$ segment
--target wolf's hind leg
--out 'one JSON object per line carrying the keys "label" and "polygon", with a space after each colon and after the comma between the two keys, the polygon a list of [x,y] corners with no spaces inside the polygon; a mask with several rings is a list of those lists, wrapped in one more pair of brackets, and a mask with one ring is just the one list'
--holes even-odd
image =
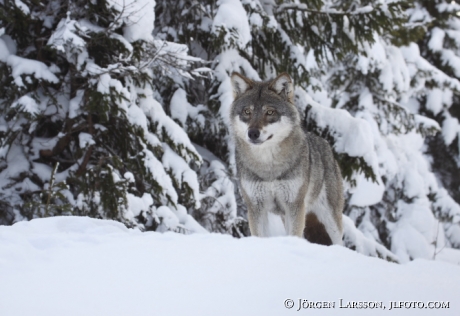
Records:
{"label": "wolf's hind leg", "polygon": [[316,199],[309,205],[307,214],[304,220],[305,224],[304,237],[311,242],[319,244],[328,245],[334,244],[337,245],[342,245],[341,213],[340,217],[336,216],[333,205],[332,205],[327,197],[328,189],[324,186]]}

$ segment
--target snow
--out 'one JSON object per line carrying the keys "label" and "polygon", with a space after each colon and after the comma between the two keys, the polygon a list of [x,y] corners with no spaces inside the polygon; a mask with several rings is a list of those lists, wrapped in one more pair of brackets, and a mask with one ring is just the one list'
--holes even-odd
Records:
{"label": "snow", "polygon": [[262,27],[263,23],[262,17],[257,13],[252,13],[249,19],[251,26]]}
{"label": "snow", "polygon": [[[448,42],[455,42],[457,46],[459,43],[459,33],[458,21],[455,21],[455,19],[451,19],[449,24],[444,31],[436,26],[431,32],[431,36],[428,42],[428,47],[432,52],[440,54],[440,56],[444,64],[451,67],[457,78],[460,76],[460,60],[455,49],[450,48],[448,47],[453,45]],[[459,6],[457,3],[456,5],[458,8]],[[449,29],[450,26],[453,29]],[[447,44],[445,45],[445,41]]]}
{"label": "snow", "polygon": [[[375,238],[367,238],[361,230],[366,231],[365,227],[367,222],[363,221],[359,228],[359,229],[355,226],[354,221],[349,217],[343,214],[342,220],[344,236],[343,240],[344,246],[355,250],[359,253],[369,256],[382,258],[389,261],[398,262],[397,257],[382,245],[379,243],[374,241]],[[450,262],[450,258],[447,258],[446,261]],[[375,231],[375,228],[369,227],[374,231]]]}
{"label": "snow", "polygon": [[70,20],[70,16],[65,19],[62,19],[59,23],[55,32],[51,36],[48,41],[48,45],[54,47],[60,51],[65,52],[64,45],[70,43],[76,47],[85,47],[87,43],[79,36],[75,34],[80,30],[86,30],[86,27],[82,26],[76,21]]}
{"label": "snow", "polygon": [[194,194],[193,197],[195,201],[195,207],[198,208],[200,207],[199,199],[200,201],[199,189],[199,185],[196,173],[192,171],[188,165],[183,158],[182,158],[170,148],[167,144],[163,144],[163,148],[164,152],[162,159],[162,163],[164,168],[173,175],[179,187],[182,187],[183,183],[187,184]]}
{"label": "snow", "polygon": [[[179,154],[186,160],[187,164],[192,158],[189,153],[195,154],[195,157],[199,157],[188,136],[184,130],[166,114],[161,104],[153,98],[153,92],[148,86],[143,88],[138,88],[138,94],[144,94],[146,97],[139,100],[139,106],[148,118],[158,126],[156,127],[158,134],[166,133],[173,143],[179,145]],[[184,147],[181,150],[180,146]]]}
{"label": "snow", "polygon": [[238,219],[237,214],[237,203],[235,193],[235,188],[234,183],[225,163],[208,150],[196,144],[193,144],[203,160],[203,162],[198,173],[201,184],[205,184],[205,191],[200,195],[202,196],[201,211],[206,220],[201,220],[202,226],[210,231],[214,231],[215,227],[212,222],[218,217],[224,220],[223,232],[229,232]]}
{"label": "snow", "polygon": [[12,75],[14,79],[15,84],[20,87],[24,87],[24,84],[21,75],[33,75],[37,79],[42,79],[54,83],[58,83],[59,81],[57,77],[53,73],[45,64],[39,61],[29,59],[20,57],[13,54],[15,47],[11,47],[12,44],[7,39],[0,38],[0,61],[5,63],[12,68]]}
{"label": "snow", "polygon": [[[456,265],[420,259],[401,265],[362,255],[340,246],[326,247],[309,243],[296,237],[250,238],[236,239],[227,235],[211,234],[184,235],[170,232],[162,234],[128,229],[118,222],[80,217],[55,217],[18,223],[12,226],[0,226],[0,309],[5,316],[118,315],[244,315],[292,315],[298,308],[299,299],[335,302],[335,308],[328,310],[301,309],[301,313],[321,315],[357,315],[356,309],[338,307],[342,298],[342,306],[351,301],[381,301],[386,308],[361,311],[367,315],[388,315],[391,301],[436,301],[449,302],[449,309],[391,309],[391,315],[458,315],[460,307],[457,303],[460,290],[460,267]],[[284,301],[291,298],[294,302],[293,309],[285,309]]]}
{"label": "snow", "polygon": [[161,163],[154,155],[151,151],[146,149],[143,150],[144,158],[144,162],[146,170],[148,171],[163,189],[161,195],[162,203],[167,204],[170,199],[173,203],[177,203],[178,195],[173,186],[172,181],[164,169]]}
{"label": "snow", "polygon": [[80,105],[82,102],[85,90],[79,90],[76,92],[76,96],[70,100],[69,105],[69,118],[74,118],[78,116],[81,111],[80,109]]}
{"label": "snow", "polygon": [[460,89],[460,83],[457,79],[449,77],[444,73],[430,64],[427,60],[420,56],[420,48],[414,43],[412,43],[407,46],[403,46],[399,48],[405,59],[407,64],[413,64],[418,70],[432,73],[433,79],[440,85],[448,84],[449,88]]}
{"label": "snow", "polygon": [[386,187],[382,184],[381,180],[374,182],[370,179],[366,179],[363,173],[360,173],[356,178],[356,187],[353,189],[351,189],[352,196],[349,202],[350,205],[361,206],[366,206],[375,204],[381,201]]}
{"label": "snow", "polygon": [[[369,166],[373,167],[374,173],[379,174],[377,166],[377,157],[374,151],[374,144],[373,133],[370,125],[365,119],[352,117],[349,112],[345,110],[328,108],[321,105],[316,102],[302,89],[297,89],[296,91],[298,106],[303,113],[308,106],[311,107],[308,114],[310,119],[314,121],[320,129],[324,129],[328,128],[333,130],[335,139],[334,150],[339,153],[346,153],[352,157],[357,157],[362,156]],[[368,94],[368,97],[372,98],[372,95]]]}
{"label": "snow", "polygon": [[[157,216],[161,219],[161,222],[159,231],[162,232],[169,230],[174,230],[179,224],[179,220],[169,208],[164,206],[160,206],[156,211]],[[160,227],[163,226],[165,227]]]}
{"label": "snow", "polygon": [[446,236],[448,237],[451,244],[457,247],[460,247],[460,227],[458,224],[458,219],[457,217],[457,221],[455,224],[451,224],[447,223],[444,225],[446,230]]}
{"label": "snow", "polygon": [[20,0],[15,0],[15,3],[18,8],[25,14],[27,15],[30,14],[30,10],[29,7]]}
{"label": "snow", "polygon": [[11,105],[12,108],[17,107],[21,107],[22,110],[29,113],[33,115],[37,114],[39,111],[38,105],[34,99],[27,95],[25,95],[21,97]]}
{"label": "snow", "polygon": [[442,2],[436,5],[437,9],[442,13],[449,12],[453,12],[458,13],[456,12],[460,11],[460,5],[454,1],[445,1],[447,2]]}
{"label": "snow", "polygon": [[443,49],[443,45],[445,34],[445,32],[441,29],[437,27],[436,27],[432,29],[431,33],[431,37],[428,43],[428,47],[432,50],[435,51],[439,51]]}
{"label": "snow", "polygon": [[52,172],[52,168],[49,166],[45,164],[34,162],[33,165],[32,171],[44,182],[48,182],[50,179]]}
{"label": "snow", "polygon": [[[128,192],[127,197],[127,201],[128,207],[126,211],[125,209],[124,215],[125,217],[133,222],[135,221],[135,217],[140,215],[143,212],[149,212],[153,202],[152,196],[150,194],[144,193],[142,197],[138,197]],[[125,177],[126,179],[126,175],[125,173]],[[134,181],[134,179],[131,180]]]}
{"label": "snow", "polygon": [[[217,3],[218,7],[217,12],[214,18],[212,26],[212,31],[217,34],[222,27],[226,32],[225,37],[225,42],[229,43],[232,36],[239,48],[244,48],[251,39],[250,28],[246,14],[246,12],[239,0],[219,0]],[[234,29],[237,34],[232,35],[231,33]]]}
{"label": "snow", "polygon": [[153,37],[152,35],[154,27],[155,15],[154,9],[155,5],[155,1],[151,0],[109,0],[109,2],[114,8],[120,12],[119,18],[112,22],[114,25],[124,23],[125,25],[123,29],[124,36],[130,43],[138,40],[153,41]]}
{"label": "snow", "polygon": [[459,251],[455,249],[448,248],[444,248],[442,251],[436,254],[436,260],[454,263],[460,266],[460,251]]}
{"label": "snow", "polygon": [[204,105],[193,106],[187,101],[186,94],[185,90],[178,88],[171,98],[170,105],[171,117],[178,120],[182,126],[186,127],[187,116],[194,120],[198,123],[200,127],[204,128],[205,124],[205,117],[199,112],[207,110]]}
{"label": "snow", "polygon": [[428,95],[427,97],[426,106],[434,115],[436,115],[442,110],[442,106],[443,92],[441,89],[434,88]]}
{"label": "snow", "polygon": [[391,249],[403,262],[407,262],[413,258],[422,258],[429,259],[431,254],[429,248],[426,244],[424,237],[413,227],[405,222],[397,224],[397,229],[393,232],[392,236],[392,240],[393,244]]}
{"label": "snow", "polygon": [[189,115],[187,110],[191,107],[192,107],[187,101],[186,96],[186,92],[182,89],[180,88],[176,90],[171,99],[170,105],[171,117],[178,120],[182,125],[183,126],[185,126],[186,120],[188,115]]}
{"label": "snow", "polygon": [[91,135],[87,133],[82,132],[78,135],[79,139],[79,144],[80,148],[84,148],[88,146],[90,146],[96,144],[96,143]]}

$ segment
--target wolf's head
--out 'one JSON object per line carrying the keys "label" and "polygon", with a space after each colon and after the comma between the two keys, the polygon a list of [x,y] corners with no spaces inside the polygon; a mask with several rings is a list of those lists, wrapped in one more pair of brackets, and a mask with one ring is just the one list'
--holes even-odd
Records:
{"label": "wolf's head", "polygon": [[295,127],[300,126],[300,118],[299,113],[294,104],[294,95],[292,79],[288,74],[284,73],[270,81],[264,82],[257,82],[249,79],[238,73],[232,73],[231,80],[235,99],[231,108],[231,123],[235,136],[251,144],[258,145],[270,142],[274,144],[279,143],[291,133]]}

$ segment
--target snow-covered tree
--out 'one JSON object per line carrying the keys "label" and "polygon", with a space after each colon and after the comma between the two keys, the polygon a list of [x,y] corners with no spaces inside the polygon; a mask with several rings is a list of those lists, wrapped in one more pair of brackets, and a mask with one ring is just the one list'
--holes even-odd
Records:
{"label": "snow-covered tree", "polygon": [[[459,105],[460,101],[460,93],[458,79],[460,79],[460,18],[458,14],[460,6],[456,1],[439,1],[416,1],[414,8],[410,10],[411,22],[427,25],[425,35],[418,43],[421,56],[434,67],[443,72],[443,80],[430,80],[426,85],[426,91],[417,101],[415,105],[420,112],[438,122],[441,128],[441,132],[427,139],[427,152],[432,159],[432,167],[441,183],[448,193],[456,202],[460,204],[460,184],[459,180],[460,174],[460,139],[459,135],[460,129],[459,121],[460,117]],[[451,223],[459,223],[458,219],[452,218],[451,214],[438,211],[439,217],[449,229],[449,240],[455,248],[460,248],[460,227]]]}
{"label": "snow-covered tree", "polygon": [[[304,112],[307,128],[329,140],[335,151],[347,184],[347,202],[345,222],[345,244],[362,252],[403,261],[418,257],[430,257],[444,245],[456,246],[452,225],[458,228],[458,205],[437,182],[423,148],[425,137],[436,133],[440,126],[413,106],[415,101],[423,97],[431,82],[448,82],[452,87],[458,85],[422,58],[414,43],[424,37],[426,21],[414,20],[410,15],[414,9],[407,1],[291,1],[223,0],[194,2],[182,1],[157,1],[156,35],[162,38],[187,44],[192,55],[209,61],[214,72],[214,78],[189,82],[177,88],[187,106],[176,119],[180,121],[194,141],[212,152],[228,165],[228,174],[234,174],[233,145],[225,129],[228,111],[232,98],[229,77],[232,71],[238,71],[255,80],[266,79],[286,70],[295,80],[297,106]],[[223,215],[220,219],[228,223],[235,214],[221,203],[216,206]],[[226,197],[234,186],[228,186],[221,194]],[[244,215],[244,206],[238,208],[239,215]],[[447,217],[448,224],[438,224]]]}
{"label": "snow-covered tree", "polygon": [[154,1],[147,0],[65,1],[58,0],[45,2],[27,1],[3,1],[0,13],[0,60],[1,78],[0,99],[1,155],[0,192],[2,207],[0,223],[9,223],[27,218],[68,214],[114,219],[142,229],[204,231],[187,213],[186,208],[197,208],[201,205],[197,175],[192,168],[198,168],[202,161],[183,129],[166,114],[161,104],[161,98],[153,86],[155,82],[168,82],[190,76],[189,65],[198,59],[187,56],[187,48],[183,45],[158,40],[153,37],[154,17]]}

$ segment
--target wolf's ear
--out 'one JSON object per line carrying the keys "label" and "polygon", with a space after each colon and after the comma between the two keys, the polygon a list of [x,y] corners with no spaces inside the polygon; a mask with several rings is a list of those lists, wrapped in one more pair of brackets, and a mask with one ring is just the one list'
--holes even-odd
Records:
{"label": "wolf's ear", "polygon": [[235,99],[242,94],[253,87],[253,81],[236,72],[233,72],[231,76],[231,82],[232,84],[234,97]]}
{"label": "wolf's ear", "polygon": [[284,99],[292,103],[294,103],[294,91],[293,82],[290,76],[286,73],[282,73],[277,77],[270,83],[269,88],[275,92],[279,95]]}

